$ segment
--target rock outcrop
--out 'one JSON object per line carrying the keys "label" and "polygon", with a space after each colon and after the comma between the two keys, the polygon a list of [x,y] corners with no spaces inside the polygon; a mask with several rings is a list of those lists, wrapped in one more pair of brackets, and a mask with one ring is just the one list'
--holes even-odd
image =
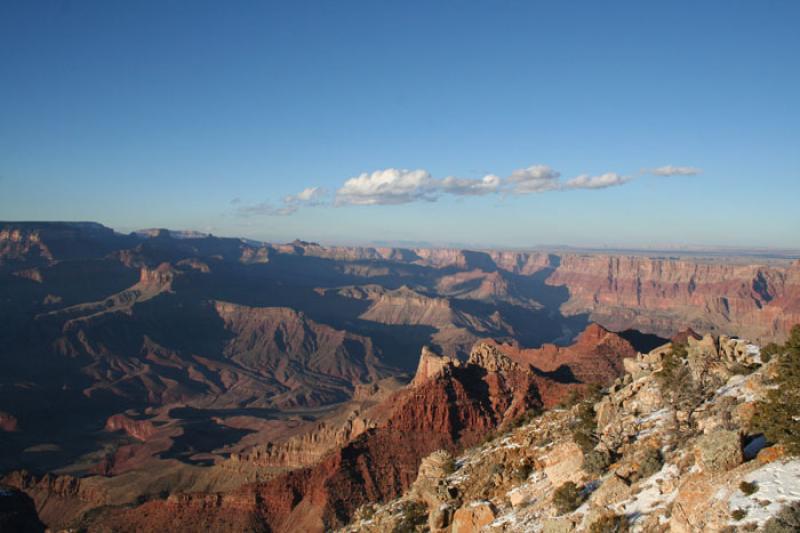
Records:
{"label": "rock outcrop", "polygon": [[[684,403],[672,401],[674,383],[664,380],[665,365],[675,365],[671,344],[625,360],[626,375],[610,386],[594,404],[581,403],[570,409],[548,411],[528,424],[507,432],[453,460],[439,451],[422,462],[414,488],[396,500],[369,508],[368,516],[358,515],[344,532],[391,530],[413,519],[435,532],[494,532],[549,531],[553,532],[616,531],[620,527],[636,532],[754,531],[785,504],[800,501],[800,459],[786,458],[781,447],[765,448],[764,438],[749,433],[746,413],[766,392],[772,365],[761,365],[757,347],[741,339],[689,336],[688,360],[704,355],[706,368],[717,369],[713,379],[704,382],[709,373],[690,371],[685,379],[697,382],[700,407],[689,416]],[[591,406],[594,441],[578,440],[575,431],[585,431],[587,406]],[[556,489],[575,482],[578,492],[568,500],[555,498]],[[452,470],[438,466],[443,463],[455,466]]]}
{"label": "rock outcrop", "polygon": [[[439,449],[455,451],[475,443],[488,431],[506,425],[529,409],[540,405],[533,372],[514,363],[497,352],[490,355],[474,355],[473,362],[464,364],[453,361],[436,373],[387,398],[374,412],[385,413],[385,421],[361,434],[342,447],[322,457],[316,465],[291,471],[249,489],[222,496],[209,507],[207,495],[186,495],[179,511],[174,510],[175,503],[154,501],[129,511],[113,510],[98,519],[98,524],[124,524],[132,530],[146,530],[167,524],[180,528],[194,527],[201,522],[191,521],[187,509],[203,508],[203,523],[224,524],[224,516],[242,513],[273,531],[318,531],[346,520],[362,505],[395,497],[411,487],[423,457]],[[245,507],[239,509],[229,502],[237,502]],[[475,353],[483,353],[485,349],[478,346]]]}
{"label": "rock outcrop", "polygon": [[152,422],[148,420],[137,420],[124,414],[117,414],[108,418],[105,427],[106,431],[122,431],[134,438],[141,441],[146,441],[155,434],[156,429]]}

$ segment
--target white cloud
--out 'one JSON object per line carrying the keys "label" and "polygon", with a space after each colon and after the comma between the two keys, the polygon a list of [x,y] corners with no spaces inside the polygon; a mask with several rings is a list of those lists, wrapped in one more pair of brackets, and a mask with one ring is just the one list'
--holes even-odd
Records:
{"label": "white cloud", "polygon": [[[236,210],[237,215],[245,217],[254,216],[285,216],[293,214],[301,207],[310,206],[318,206],[324,204],[324,199],[327,194],[325,190],[319,187],[309,187],[293,195],[287,195],[283,200],[282,205],[275,206],[268,202],[264,202],[252,205],[239,205]],[[235,206],[241,203],[241,199],[235,199],[238,201],[232,202]]]}
{"label": "white cloud", "polygon": [[348,179],[336,193],[336,205],[392,205],[408,203],[419,200],[426,200],[431,201],[436,199],[437,183],[426,170],[410,170],[389,168],[368,173],[363,173],[359,176]]}
{"label": "white cloud", "polygon": [[461,196],[474,196],[490,194],[498,192],[502,181],[500,177],[492,174],[488,174],[481,179],[469,179],[452,177],[447,177],[442,180],[440,186],[441,190],[446,193]]}
{"label": "white cloud", "polygon": [[546,165],[536,165],[525,168],[514,170],[507,180],[511,187],[512,194],[524,194],[544,192],[559,189],[559,183],[560,173]]}
{"label": "white cloud", "polygon": [[697,167],[685,166],[680,166],[667,165],[647,170],[647,172],[657,176],[661,176],[665,177],[678,175],[679,176],[690,176],[700,174],[703,170]]}
{"label": "white cloud", "polygon": [[309,187],[294,195],[289,195],[284,198],[284,204],[289,205],[319,205],[323,200],[327,193],[325,190],[320,187]]}
{"label": "white cloud", "polygon": [[569,189],[598,189],[622,185],[631,180],[630,177],[623,176],[616,173],[611,172],[596,176],[591,176],[586,174],[578,176],[569,180],[564,184],[564,188]]}
{"label": "white cloud", "polygon": [[[333,204],[337,206],[354,205],[394,205],[422,201],[435,201],[443,195],[464,196],[481,196],[501,193],[517,195],[576,189],[598,189],[623,185],[633,178],[612,172],[594,176],[583,174],[566,181],[561,180],[561,173],[548,166],[541,164],[515,170],[505,179],[493,174],[488,174],[480,179],[449,177],[435,180],[428,171],[421,169],[413,170],[389,168],[361,174],[346,180],[335,193]],[[294,214],[302,207],[331,205],[328,191],[319,187],[308,187],[297,193],[283,197],[282,203],[276,206],[268,202],[252,205],[244,205],[238,198],[231,202],[240,216],[270,215],[275,216]],[[670,175],[677,174],[688,175],[700,172],[697,168],[665,166],[648,171],[660,175]]]}

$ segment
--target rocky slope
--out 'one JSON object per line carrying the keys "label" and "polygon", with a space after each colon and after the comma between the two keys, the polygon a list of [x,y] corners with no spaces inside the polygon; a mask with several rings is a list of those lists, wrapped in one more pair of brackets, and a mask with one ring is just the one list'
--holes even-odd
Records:
{"label": "rocky slope", "polygon": [[199,527],[217,529],[224,527],[236,530],[263,529],[273,531],[318,531],[349,518],[356,507],[366,502],[391,498],[408,488],[413,480],[421,457],[438,448],[457,450],[460,446],[474,444],[489,430],[503,426],[527,410],[540,404],[533,373],[492,350],[486,353],[476,352],[466,364],[450,358],[436,373],[393,395],[378,406],[374,415],[382,420],[374,428],[364,431],[340,448],[325,455],[316,465],[291,471],[265,483],[249,486],[225,495],[191,494],[146,503],[132,510],[112,510],[96,518],[93,527],[112,525],[118,531],[153,531],[167,526],[185,530]]}
{"label": "rocky slope", "polygon": [[[580,402],[570,409],[557,409],[454,458],[447,450],[435,452],[421,463],[416,481],[403,496],[387,504],[363,506],[345,532],[414,531],[450,532],[579,531],[642,531],[646,532],[755,531],[788,504],[800,501],[800,460],[787,456],[781,446],[769,447],[763,436],[749,432],[756,403],[765,396],[775,364],[761,364],[758,347],[741,340],[707,335],[699,340],[689,337],[682,384],[667,381],[665,367],[674,361],[671,344],[624,360],[626,374],[593,400]],[[677,392],[687,392],[686,383],[693,383],[691,403]]]}

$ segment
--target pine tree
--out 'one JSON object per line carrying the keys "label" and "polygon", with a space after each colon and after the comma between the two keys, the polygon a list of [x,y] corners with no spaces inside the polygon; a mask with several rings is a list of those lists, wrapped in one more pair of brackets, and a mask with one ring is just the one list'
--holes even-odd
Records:
{"label": "pine tree", "polygon": [[778,357],[775,382],[777,387],[768,391],[766,400],[759,402],[753,422],[754,429],[763,432],[767,439],[771,442],[783,444],[789,454],[800,454],[800,325],[795,325],[792,329],[789,338]]}

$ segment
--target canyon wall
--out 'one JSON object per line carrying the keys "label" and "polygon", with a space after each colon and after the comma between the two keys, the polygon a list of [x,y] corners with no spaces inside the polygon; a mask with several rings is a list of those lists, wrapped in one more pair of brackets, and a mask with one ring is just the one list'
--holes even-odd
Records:
{"label": "canyon wall", "polygon": [[560,307],[564,314],[589,313],[589,319],[613,330],[635,329],[668,337],[687,326],[700,331],[710,331],[722,334],[737,334],[761,341],[784,339],[792,324],[800,322],[800,261],[784,266],[733,264],[725,262],[602,255],[562,255],[558,266],[546,280],[549,285],[567,287],[570,298]]}

